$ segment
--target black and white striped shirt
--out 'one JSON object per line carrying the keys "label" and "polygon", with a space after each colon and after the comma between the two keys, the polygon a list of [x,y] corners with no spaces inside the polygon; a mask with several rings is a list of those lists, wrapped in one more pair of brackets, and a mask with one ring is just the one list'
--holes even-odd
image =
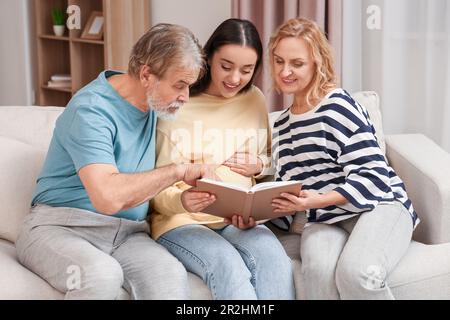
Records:
{"label": "black and white striped shirt", "polygon": [[419,220],[407,195],[404,184],[388,164],[378,144],[374,127],[371,122],[367,110],[359,104],[343,89],[336,89],[331,92],[313,109],[305,113],[297,115],[292,113],[290,109],[283,112],[274,124],[273,137],[273,153],[276,171],[276,181],[283,181],[297,180],[302,182],[302,190],[313,190],[323,194],[334,190],[344,196],[348,201],[346,205],[307,210],[308,223],[323,223],[332,224],[372,210],[380,203],[401,202],[411,215],[414,227],[418,224]]}

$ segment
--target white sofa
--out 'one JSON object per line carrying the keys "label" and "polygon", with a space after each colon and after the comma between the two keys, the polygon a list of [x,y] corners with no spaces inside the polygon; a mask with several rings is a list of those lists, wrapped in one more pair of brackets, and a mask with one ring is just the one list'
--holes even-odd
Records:
{"label": "white sofa", "polygon": [[[414,239],[406,255],[388,278],[388,282],[396,299],[450,299],[450,156],[434,143],[423,135],[394,135],[386,137],[387,156],[391,164],[406,184],[411,199],[422,221],[415,233]],[[0,107],[0,220],[0,299],[62,299],[64,294],[55,290],[42,279],[19,264],[16,258],[15,242],[23,217],[28,214],[32,193],[50,141],[56,119],[64,109],[56,107]],[[293,260],[297,298],[303,298],[302,285],[299,280],[299,272],[301,264],[299,251],[300,239],[299,234],[276,232],[286,250]],[[384,146],[377,95],[369,92],[355,94],[356,98],[369,109],[372,119],[376,124],[380,142]],[[211,299],[210,291],[197,275],[189,274],[189,279],[192,290],[191,299]],[[130,298],[123,289],[119,298],[124,299]],[[278,115],[274,112],[271,116],[272,123]]]}

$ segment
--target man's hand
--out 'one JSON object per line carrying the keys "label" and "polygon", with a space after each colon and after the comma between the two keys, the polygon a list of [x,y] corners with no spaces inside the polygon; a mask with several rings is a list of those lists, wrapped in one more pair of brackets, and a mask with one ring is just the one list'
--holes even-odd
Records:
{"label": "man's hand", "polygon": [[215,196],[205,192],[199,192],[187,190],[181,194],[181,200],[182,204],[186,211],[193,213],[198,212],[202,212],[206,208],[215,202],[216,198]]}
{"label": "man's hand", "polygon": [[244,221],[243,217],[240,215],[233,215],[231,219],[227,218],[224,219],[224,223],[228,224],[233,225],[237,228],[244,230],[249,229],[254,227],[258,224],[254,219],[253,217],[249,217],[249,220],[247,224]]}
{"label": "man's hand", "polygon": [[260,158],[255,155],[247,153],[240,152],[236,152],[233,156],[222,164],[229,167],[232,171],[247,177],[251,177],[257,175],[261,173],[263,169],[263,164]]}
{"label": "man's hand", "polygon": [[215,173],[215,169],[219,166],[208,165],[190,164],[177,165],[178,175],[181,181],[182,180],[189,185],[196,186],[196,181],[202,178],[206,178],[218,181],[221,181],[219,177]]}
{"label": "man's hand", "polygon": [[195,186],[198,179],[203,178],[208,178],[221,181],[214,172],[217,166],[195,165],[176,165],[174,164],[145,172],[130,174],[121,174],[116,166],[105,164],[92,164],[84,167],[79,170],[78,174],[93,206],[97,212],[108,215],[114,215],[123,210],[135,207],[152,199],[163,190],[177,182],[182,180],[191,185]]}

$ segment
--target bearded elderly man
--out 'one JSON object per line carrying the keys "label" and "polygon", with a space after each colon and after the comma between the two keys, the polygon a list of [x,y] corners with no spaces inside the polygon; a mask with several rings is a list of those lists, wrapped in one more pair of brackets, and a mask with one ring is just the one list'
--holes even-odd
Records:
{"label": "bearded elderly man", "polygon": [[189,86],[197,80],[204,64],[199,43],[190,31],[178,25],[160,24],[152,28],[137,42],[132,51],[127,75],[112,71],[105,71],[75,95],[57,122],[44,166],[38,180],[32,203],[31,214],[26,217],[17,242],[17,248],[19,261],[65,295],[65,299],[116,299],[123,286],[133,299],[188,299],[187,274],[183,266],[163,248],[149,237],[149,227],[146,219],[149,208],[149,200],[179,179],[193,185],[198,178],[208,175],[208,168],[190,165],[174,165],[154,170],[155,162],[155,132],[157,117],[171,118],[189,98]]}

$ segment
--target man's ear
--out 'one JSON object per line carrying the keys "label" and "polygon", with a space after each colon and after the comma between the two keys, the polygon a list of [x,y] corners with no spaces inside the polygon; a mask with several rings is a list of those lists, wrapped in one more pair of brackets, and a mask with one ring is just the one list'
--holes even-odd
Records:
{"label": "man's ear", "polygon": [[145,65],[141,67],[140,74],[140,81],[143,87],[148,88],[154,85],[156,79],[155,75],[153,75],[149,66]]}

